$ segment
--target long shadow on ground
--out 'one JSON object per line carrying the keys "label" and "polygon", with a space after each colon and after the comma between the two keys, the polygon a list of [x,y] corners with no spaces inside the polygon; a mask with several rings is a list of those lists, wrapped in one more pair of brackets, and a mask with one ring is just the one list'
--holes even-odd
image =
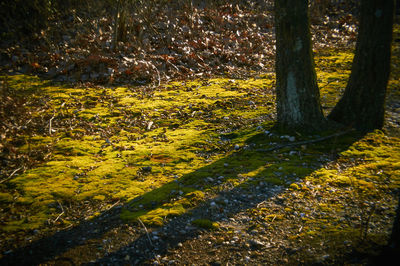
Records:
{"label": "long shadow on ground", "polygon": [[[279,150],[269,152],[256,148],[265,143],[265,134],[259,134],[248,140],[248,149],[244,149],[234,152],[230,155],[151,191],[133,201],[104,213],[90,221],[83,221],[76,227],[60,231],[4,256],[0,261],[0,265],[33,265],[45,263],[71,265],[88,263],[117,265],[122,264],[140,264],[157,256],[165,254],[169,248],[174,248],[181,242],[195,238],[203,230],[190,225],[193,219],[208,219],[212,221],[222,222],[240,212],[254,207],[285,189],[288,184],[299,181],[324,165],[336,159],[339,153],[345,150],[355,141],[361,137],[354,134],[329,139],[319,143],[309,145],[304,152],[301,147],[285,147]],[[156,229],[158,237],[154,238],[154,233],[145,231],[143,226],[139,224],[125,224],[120,218],[121,209],[132,209],[135,205],[144,208],[140,214],[144,215],[158,208],[172,199],[167,199],[163,202],[140,203],[143,198],[151,198],[169,188],[173,182],[177,183],[183,188],[190,186],[194,190],[208,190],[214,197],[193,207],[190,211],[183,215],[170,219],[161,227]],[[109,241],[108,249],[99,248],[99,245]],[[210,175],[216,178],[210,182]],[[112,236],[111,232],[121,230]],[[221,174],[221,165],[225,167]],[[219,179],[214,176],[225,176]],[[245,224],[247,221],[239,221]]]}

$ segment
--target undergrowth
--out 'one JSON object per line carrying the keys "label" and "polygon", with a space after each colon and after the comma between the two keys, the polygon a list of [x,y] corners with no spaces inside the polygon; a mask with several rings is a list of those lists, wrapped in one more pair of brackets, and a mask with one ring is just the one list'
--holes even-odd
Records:
{"label": "undergrowth", "polygon": [[[291,197],[307,199],[308,204],[300,204],[279,209],[255,209],[250,211],[266,220],[268,225],[281,224],[300,214],[301,230],[291,236],[295,239],[335,238],[339,235],[352,234],[365,238],[370,232],[369,222],[377,212],[392,213],[393,209],[379,209],[382,202],[399,187],[400,153],[397,138],[378,131],[362,136],[349,134],[320,143],[288,147],[268,153],[261,151],[281,143],[316,138],[321,136],[305,136],[296,132],[285,136],[274,130],[274,74],[266,74],[249,80],[220,78],[172,82],[158,87],[88,87],[82,86],[70,87],[23,75],[1,77],[3,90],[13,91],[7,102],[17,108],[23,107],[23,112],[16,111],[7,128],[14,128],[1,135],[1,157],[4,168],[1,173],[0,195],[2,239],[11,240],[20,232],[56,227],[67,228],[84,219],[93,219],[118,201],[125,203],[121,217],[129,222],[138,219],[151,226],[161,226],[171,217],[185,213],[219,191],[239,187],[253,187],[261,183],[286,188],[288,202]],[[334,106],[344,89],[350,72],[353,51],[319,51],[316,60],[323,107],[326,113]],[[359,212],[350,214],[347,222],[346,205],[358,205]],[[389,92],[398,89],[397,75],[390,80]],[[217,228],[212,222],[199,221],[196,225]],[[319,218],[307,219],[308,215],[316,212]],[[364,202],[375,202],[372,207]]]}

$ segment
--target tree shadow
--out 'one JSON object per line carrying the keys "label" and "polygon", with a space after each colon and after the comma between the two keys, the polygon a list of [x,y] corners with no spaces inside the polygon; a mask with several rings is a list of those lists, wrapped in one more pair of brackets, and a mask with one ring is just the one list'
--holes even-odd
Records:
{"label": "tree shadow", "polygon": [[[216,161],[144,194],[119,207],[110,210],[89,221],[84,221],[72,228],[63,230],[43,238],[3,256],[0,260],[0,265],[33,265],[51,262],[55,264],[72,264],[84,261],[97,264],[137,264],[167,253],[168,249],[177,247],[178,243],[195,238],[204,230],[194,226],[190,223],[196,219],[206,219],[216,222],[223,222],[238,213],[255,207],[286,189],[289,184],[299,181],[338,157],[340,152],[345,150],[362,136],[354,132],[343,136],[331,138],[318,143],[312,143],[306,146],[288,146],[272,151],[266,150],[288,139],[273,133],[268,136],[264,133],[257,134],[247,140],[247,145]],[[147,215],[160,208],[168,209],[171,203],[177,203],[186,198],[189,205],[183,206],[189,209],[186,213],[173,217],[166,217],[163,227],[147,229],[144,225],[137,223],[136,232],[130,239],[122,244],[115,243],[114,247],[100,255],[101,259],[93,260],[97,257],[95,249],[90,251],[92,255],[79,258],[76,251],[73,256],[66,254],[72,250],[78,250],[89,242],[101,239],[105,235],[125,224],[120,218],[121,212],[128,210],[137,211],[140,207],[140,215]],[[211,199],[197,203],[191,201],[189,194],[194,191],[202,191],[212,195]],[[154,197],[159,199],[162,194],[161,200],[153,201]],[[175,190],[177,183],[180,190]]]}

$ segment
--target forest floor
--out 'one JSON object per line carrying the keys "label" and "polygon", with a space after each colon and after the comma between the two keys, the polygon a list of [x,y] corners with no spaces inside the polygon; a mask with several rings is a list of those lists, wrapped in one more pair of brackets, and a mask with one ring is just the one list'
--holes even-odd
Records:
{"label": "forest floor", "polygon": [[[396,26],[393,46],[392,71],[388,89],[385,129],[362,135],[349,129],[308,135],[297,132],[281,132],[275,129],[274,76],[272,69],[250,70],[245,76],[243,64],[221,64],[223,71],[183,78],[162,79],[150,72],[149,84],[140,84],[141,77],[126,78],[127,72],[113,76],[89,75],[83,82],[79,63],[59,65],[70,69],[49,75],[43,63],[28,62],[29,70],[19,56],[12,65],[2,65],[1,142],[0,216],[1,220],[0,265],[63,265],[86,264],[121,265],[139,264],[168,265],[234,265],[283,265],[304,264],[335,265],[340,264],[367,265],[386,243],[392,226],[400,188],[400,81],[400,28]],[[318,42],[315,58],[323,108],[328,114],[344,90],[350,72],[353,50],[345,45],[328,46],[329,40]],[[198,74],[191,60],[182,60],[182,65]],[[347,33],[336,32],[338,41],[350,42]],[[156,62],[150,61],[162,73],[174,78],[177,73],[163,72]],[[84,71],[94,73],[107,67],[96,70],[92,66]],[[272,66],[270,57],[262,64]],[[22,48],[14,47],[10,53]],[[124,72],[117,67],[116,73]]]}

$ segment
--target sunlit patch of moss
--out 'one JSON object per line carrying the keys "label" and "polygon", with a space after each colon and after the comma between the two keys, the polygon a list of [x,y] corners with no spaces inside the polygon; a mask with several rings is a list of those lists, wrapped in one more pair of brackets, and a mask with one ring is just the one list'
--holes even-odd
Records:
{"label": "sunlit patch of moss", "polygon": [[290,184],[289,188],[293,190],[300,190],[300,188],[298,184],[295,183],[291,183],[293,184]]}
{"label": "sunlit patch of moss", "polygon": [[[129,209],[124,209],[121,215],[121,218],[127,221],[133,221],[131,220],[141,219],[143,223],[153,226],[161,226],[165,222],[166,218],[180,215],[184,213],[192,207],[196,206],[199,202],[203,201],[205,196],[204,192],[198,190],[194,191],[190,188],[181,188],[181,190],[174,190],[180,187],[172,183],[157,189],[155,193],[152,191],[143,195],[139,200],[134,201],[130,204]],[[164,202],[168,199],[172,200],[158,205],[159,202]],[[185,191],[192,191],[187,193],[185,195]],[[144,208],[149,210],[144,210]]]}
{"label": "sunlit patch of moss", "polygon": [[147,212],[143,211],[131,212],[127,210],[123,210],[121,214],[121,218],[127,221],[134,221],[140,219],[144,223],[150,226],[162,226],[166,218],[182,215],[186,212],[185,208],[180,204],[174,204],[171,206],[167,206],[164,208],[157,208]]}
{"label": "sunlit patch of moss", "polygon": [[93,200],[104,201],[106,197],[103,195],[97,195],[93,197]]}
{"label": "sunlit patch of moss", "polygon": [[209,230],[216,230],[220,228],[219,224],[210,220],[206,219],[197,219],[192,221],[192,224],[198,227]]}
{"label": "sunlit patch of moss", "polygon": [[327,114],[335,105],[341,96],[347,84],[351,69],[351,66],[354,54],[351,50],[347,51],[325,50],[318,53],[315,59],[316,63],[316,67],[319,87],[320,87],[321,103],[326,113]]}
{"label": "sunlit patch of moss", "polygon": [[[347,143],[326,143],[309,145],[301,152],[288,148],[276,152],[266,153],[254,151],[252,144],[268,147],[282,142],[277,131],[274,136],[268,137],[255,127],[271,130],[273,125],[270,118],[275,109],[274,86],[274,74],[265,74],[256,79],[234,80],[225,78],[172,82],[155,89],[144,87],[91,88],[71,87],[44,81],[36,77],[14,76],[8,78],[10,86],[24,94],[35,93],[35,97],[42,97],[47,101],[45,113],[32,114],[39,118],[45,114],[48,120],[54,116],[51,135],[48,121],[43,133],[24,137],[20,149],[26,151],[46,148],[46,161],[6,182],[12,189],[2,187],[0,201],[5,203],[15,198],[16,212],[22,213],[31,206],[37,208],[30,213],[33,228],[59,214],[53,203],[76,202],[91,200],[95,202],[120,200],[128,204],[122,218],[139,218],[148,224],[161,225],[168,216],[182,214],[203,200],[205,191],[218,191],[219,187],[253,186],[262,181],[267,183],[286,186],[294,182],[302,188],[293,192],[306,193],[306,187],[297,183],[297,178],[320,178],[322,182],[340,186],[339,182],[335,182],[336,172],[326,172],[322,169],[314,175],[310,175],[314,168],[310,166],[320,156],[344,147]],[[367,188],[375,182],[367,179],[371,172],[377,173],[383,169],[383,175],[398,176],[399,164],[385,155],[391,152],[394,140],[383,140],[377,135],[376,144],[372,149],[369,142],[359,142],[340,154],[345,159],[361,157],[371,163],[366,167],[358,169],[364,176],[349,172],[338,175],[347,186],[351,177],[360,188]],[[350,52],[329,51],[317,55],[317,67],[323,106],[330,108],[338,98],[346,83],[352,56]],[[5,224],[14,230],[25,228],[28,224],[19,221],[7,220]]]}
{"label": "sunlit patch of moss", "polygon": [[268,215],[263,219],[268,222],[272,222],[282,220],[284,219],[284,216],[280,214],[272,214]]}

